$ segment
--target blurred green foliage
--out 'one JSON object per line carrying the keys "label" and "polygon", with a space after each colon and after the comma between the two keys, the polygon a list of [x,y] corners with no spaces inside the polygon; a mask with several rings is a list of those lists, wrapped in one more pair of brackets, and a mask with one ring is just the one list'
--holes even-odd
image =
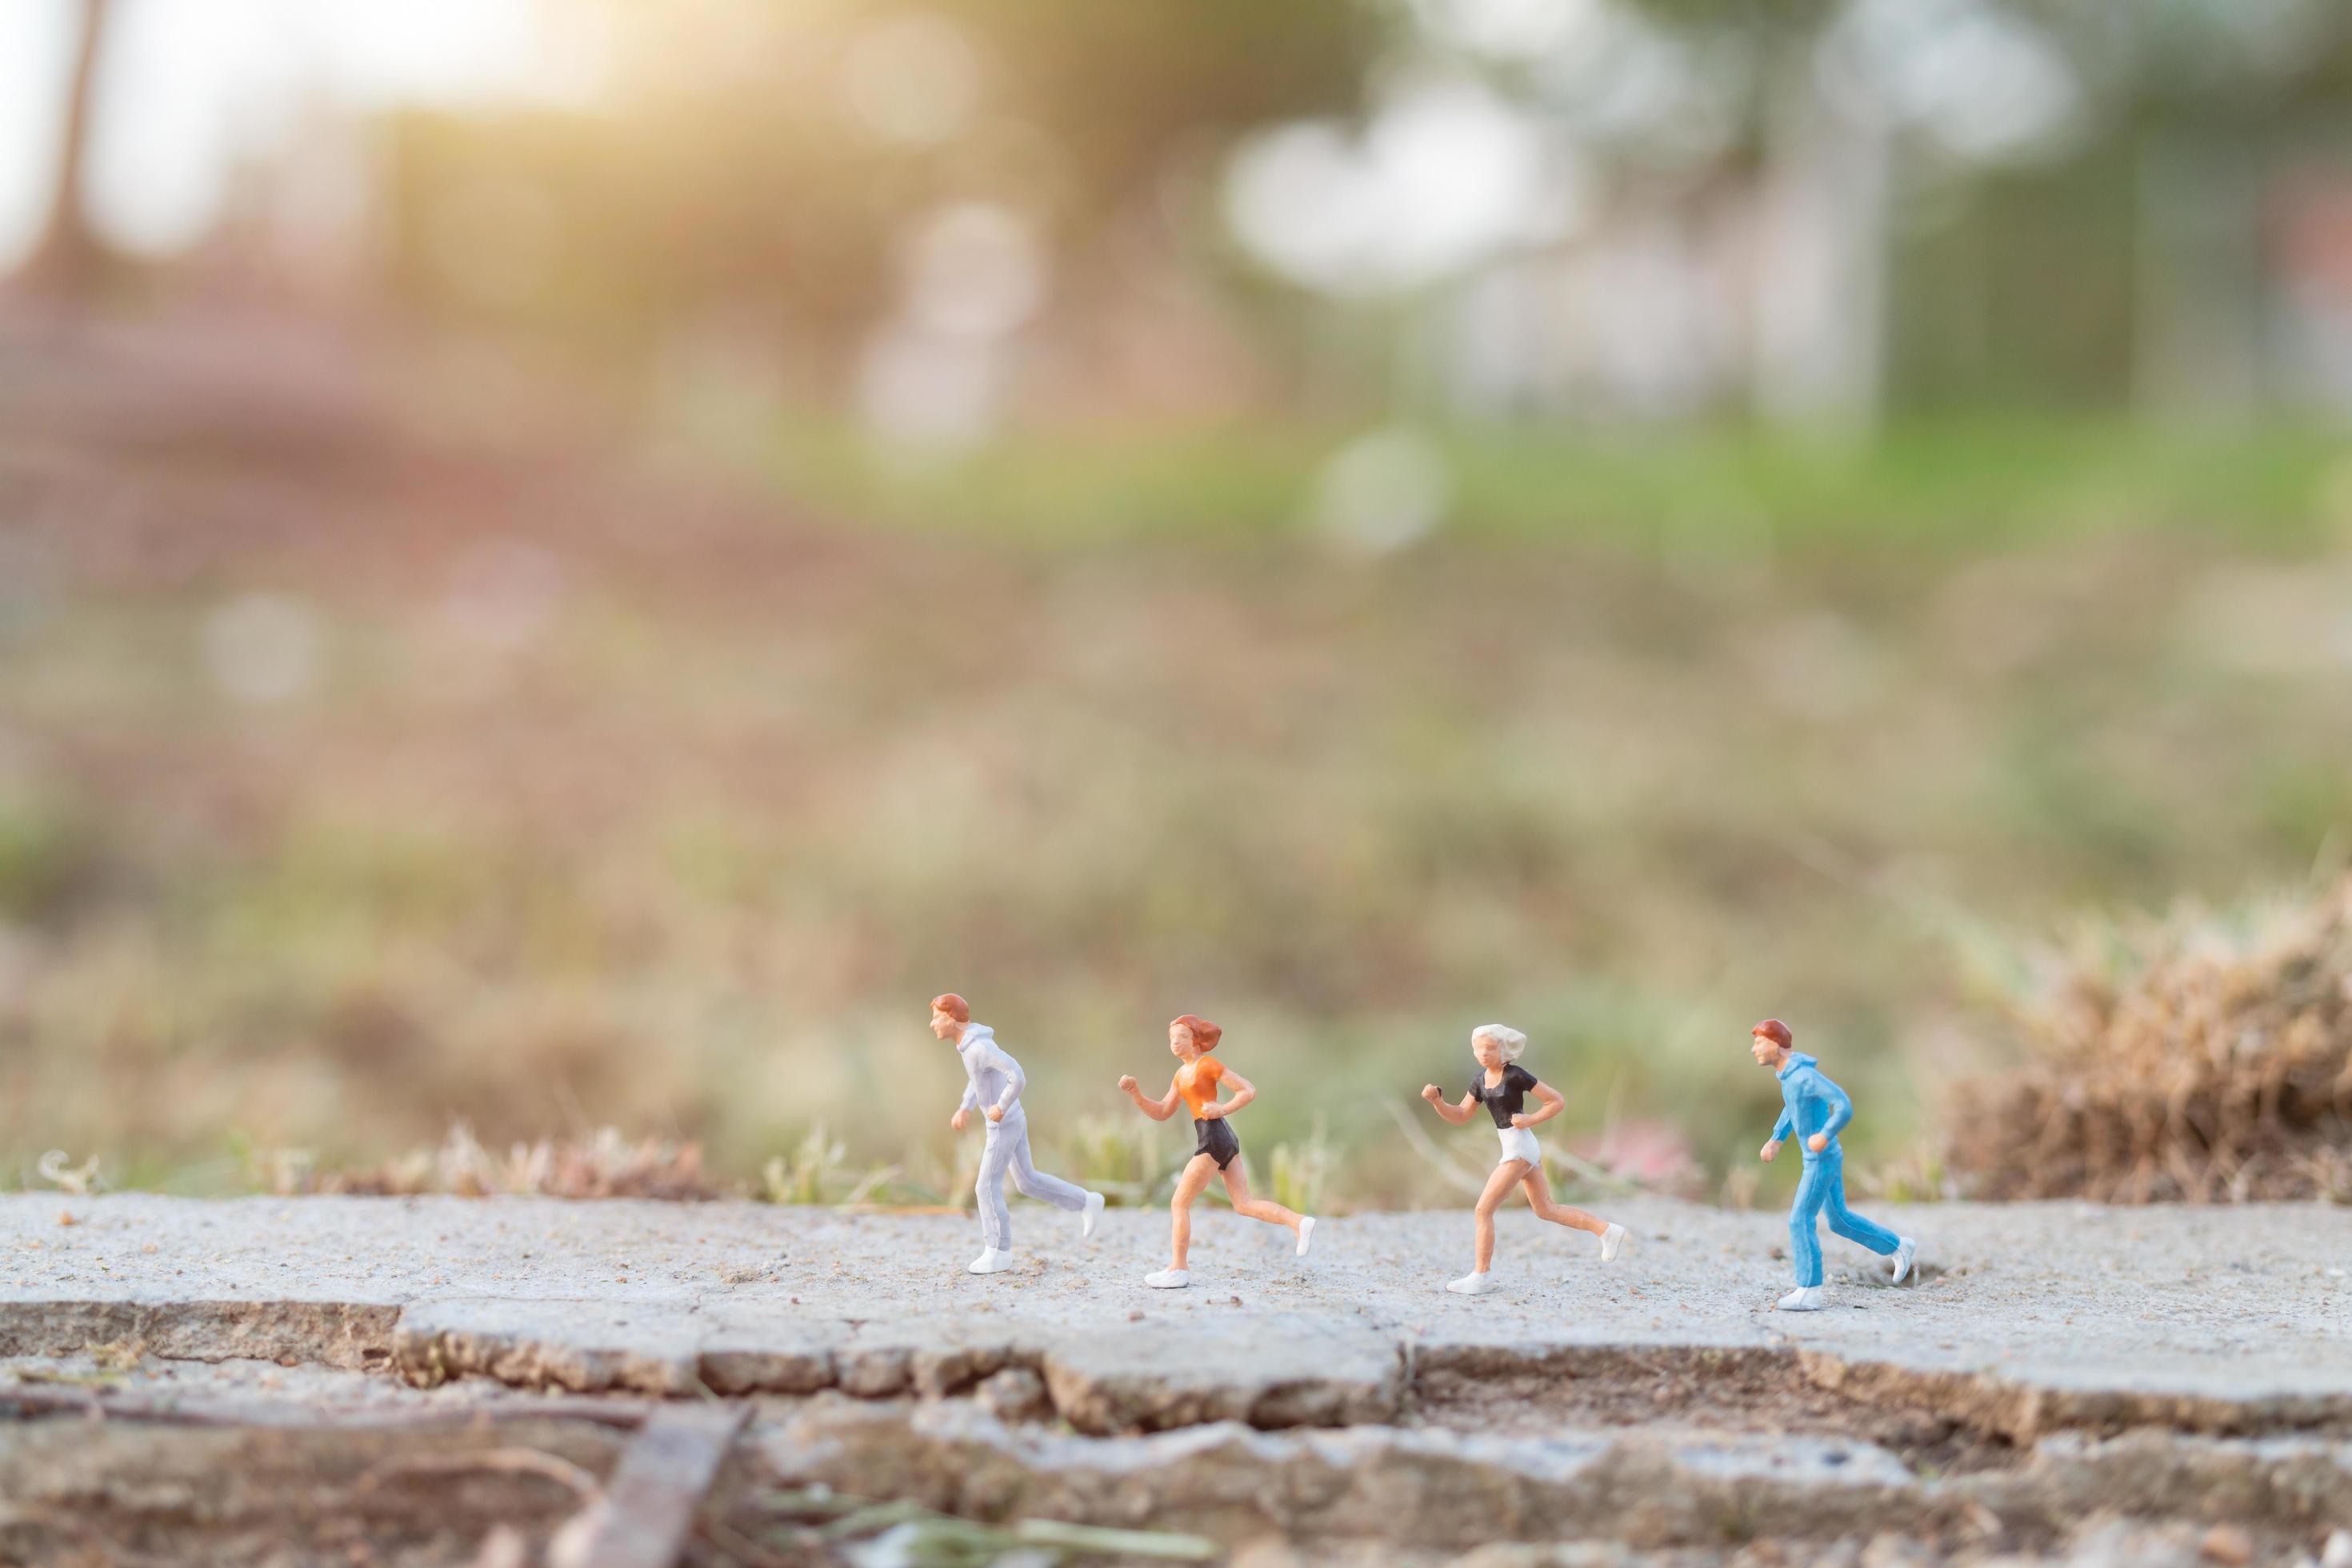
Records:
{"label": "blurred green foliage", "polygon": [[669,335],[708,321],[751,324],[765,344],[825,377],[897,291],[898,251],[914,220],[942,201],[987,200],[1013,204],[1061,251],[1081,255],[1122,221],[1179,225],[1187,246],[1209,225],[1207,176],[1218,153],[1244,129],[1288,115],[1349,110],[1391,20],[1352,0],[1147,0],[1076,7],[1039,0],[960,0],[919,14],[944,18],[983,86],[973,123],[941,140],[894,139],[863,124],[843,89],[844,59],[894,13],[866,5],[699,4],[699,19],[665,8],[574,0],[616,37],[617,79],[597,100],[580,107],[405,110],[385,128],[394,291],[441,320],[537,331],[579,359],[651,356]]}
{"label": "blurred green foliage", "polygon": [[[2351,575],[2340,462],[2315,436],[2168,444],[2106,426],[1898,431],[1882,450],[1843,457],[1717,435],[1616,446],[1442,437],[1462,499],[1428,541],[1383,557],[1340,548],[1298,519],[1330,443],[1294,430],[1108,442],[1084,459],[1039,437],[912,481],[810,462],[817,433],[780,441],[780,480],[844,525],[812,532],[757,507],[698,521],[693,548],[550,520],[536,542],[560,588],[528,630],[484,643],[447,596],[470,582],[470,545],[352,533],[308,556],[222,556],[203,579],[113,580],[64,563],[48,613],[14,622],[1,666],[1,1147],[18,1173],[45,1148],[103,1154],[110,1179],[213,1170],[226,1129],[330,1170],[434,1145],[463,1116],[488,1145],[600,1127],[709,1142],[714,1175],[827,1194],[887,1163],[912,1173],[891,1189],[959,1195],[955,1064],[921,1026],[928,996],[960,987],[1029,1068],[1042,1157],[1143,1190],[1165,1175],[1182,1133],[1131,1116],[1111,1084],[1167,1071],[1163,1020],[1186,1009],[1217,1018],[1261,1095],[1238,1131],[1279,1180],[1340,1203],[1453,1203],[1452,1189],[1397,1152],[1388,1107],[1465,1078],[1469,1026],[1496,1017],[1528,1030],[1535,1068],[1570,1097],[1559,1146],[1664,1179],[1746,1170],[1776,1099],[1743,1048],[1755,1016],[1781,1015],[1858,1098],[1857,1165],[1900,1155],[1951,1073],[1985,1044],[1973,999],[2024,973],[1997,932],[2033,933],[2084,905],[2152,905],[2293,880],[2342,851],[2352,723],[2337,607]],[[278,700],[239,700],[215,667],[219,618],[255,579],[311,619],[316,674]],[[115,560],[108,512],[64,546]]]}
{"label": "blurred green foliage", "polygon": [[[1864,563],[1925,553],[1947,557],[2112,531],[2192,529],[2256,551],[2302,548],[2337,525],[2326,487],[2346,482],[2342,437],[2323,426],[2272,423],[2246,431],[2190,431],[2078,415],[2011,414],[1912,420],[1854,440],[1738,427],[1578,433],[1471,426],[1428,429],[1453,486],[1446,533],[1465,542],[1592,545],[1649,557],[1713,559],[1843,552]],[[1253,543],[1296,535],[1313,506],[1317,472],[1344,433],[1281,422],[1177,430],[1140,426],[1015,432],[966,452],[908,454],[871,440],[848,423],[804,414],[782,423],[770,469],[778,489],[848,527],[883,524],[1003,541],[1077,545],[1150,540]]]}

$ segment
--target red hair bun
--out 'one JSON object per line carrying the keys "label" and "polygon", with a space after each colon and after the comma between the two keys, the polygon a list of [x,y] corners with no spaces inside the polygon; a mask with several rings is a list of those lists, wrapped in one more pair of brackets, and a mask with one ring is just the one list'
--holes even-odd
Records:
{"label": "red hair bun", "polygon": [[1222,1027],[1197,1016],[1186,1014],[1171,1021],[1171,1028],[1182,1026],[1191,1031],[1196,1047],[1203,1052],[1213,1051],[1222,1037]]}

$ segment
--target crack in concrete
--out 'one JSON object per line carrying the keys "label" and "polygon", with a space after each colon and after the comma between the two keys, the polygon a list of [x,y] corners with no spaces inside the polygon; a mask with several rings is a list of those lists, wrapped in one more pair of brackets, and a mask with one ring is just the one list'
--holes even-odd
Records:
{"label": "crack in concrete", "polygon": [[[1199,1360],[1185,1340],[1153,1325],[1126,1325],[1050,1343],[1035,1331],[797,1319],[577,1299],[465,1296],[409,1304],[267,1300],[151,1303],[77,1300],[0,1301],[0,1355],[58,1357],[110,1345],[172,1361],[251,1359],[394,1373],[420,1386],[476,1375],[512,1387],[655,1395],[806,1395],[832,1389],[864,1399],[956,1397],[1007,1368],[1036,1373],[1055,1415],[1085,1434],[1142,1433],[1235,1421],[1258,1428],[1410,1425],[1460,1408],[1510,1401],[1537,1413],[1616,1424],[1683,1418],[1764,1420],[1770,1402],[1810,1391],[1831,1396],[1861,1424],[1909,1411],[1978,1440],[2025,1446],[2063,1430],[2106,1436],[2141,1427],[2217,1437],[2352,1432],[2352,1395],[2330,1391],[2230,1396],[2164,1390],[2065,1387],[1980,1371],[1923,1369],[1786,1342],[1755,1346],[1590,1345],[1528,1348],[1425,1343],[1410,1333],[1303,1333],[1260,1322],[1262,1355]],[[1715,1392],[1733,1384],[1747,1391],[1728,1400]]]}

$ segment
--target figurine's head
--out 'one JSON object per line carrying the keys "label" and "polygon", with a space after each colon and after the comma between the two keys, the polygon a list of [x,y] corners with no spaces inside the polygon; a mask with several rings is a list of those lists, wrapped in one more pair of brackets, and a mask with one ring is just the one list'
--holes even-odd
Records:
{"label": "figurine's head", "polygon": [[1777,1070],[1785,1065],[1793,1048],[1793,1036],[1788,1026],[1778,1019],[1768,1019],[1756,1025],[1751,1031],[1751,1055],[1758,1064]]}
{"label": "figurine's head", "polygon": [[948,993],[932,998],[929,1027],[936,1037],[943,1040],[957,1040],[971,1019],[969,1005],[959,994]]}
{"label": "figurine's head", "polygon": [[1180,1060],[1188,1063],[1213,1050],[1223,1036],[1219,1026],[1189,1013],[1177,1018],[1169,1025],[1170,1049]]}
{"label": "figurine's head", "polygon": [[1522,1031],[1499,1024],[1489,1024],[1477,1026],[1471,1034],[1471,1047],[1475,1058],[1484,1068],[1490,1071],[1498,1070],[1518,1058],[1526,1047],[1528,1039]]}

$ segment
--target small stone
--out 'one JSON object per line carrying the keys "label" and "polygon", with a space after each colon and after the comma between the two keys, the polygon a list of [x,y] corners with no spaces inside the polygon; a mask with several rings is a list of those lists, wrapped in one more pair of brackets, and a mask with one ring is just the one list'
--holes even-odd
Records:
{"label": "small stone", "polygon": [[2217,1524],[2206,1533],[2200,1543],[2201,1555],[2208,1561],[2221,1564],[2226,1568],[2241,1568],[2253,1561],[2254,1542],[2243,1529],[2231,1524]]}

